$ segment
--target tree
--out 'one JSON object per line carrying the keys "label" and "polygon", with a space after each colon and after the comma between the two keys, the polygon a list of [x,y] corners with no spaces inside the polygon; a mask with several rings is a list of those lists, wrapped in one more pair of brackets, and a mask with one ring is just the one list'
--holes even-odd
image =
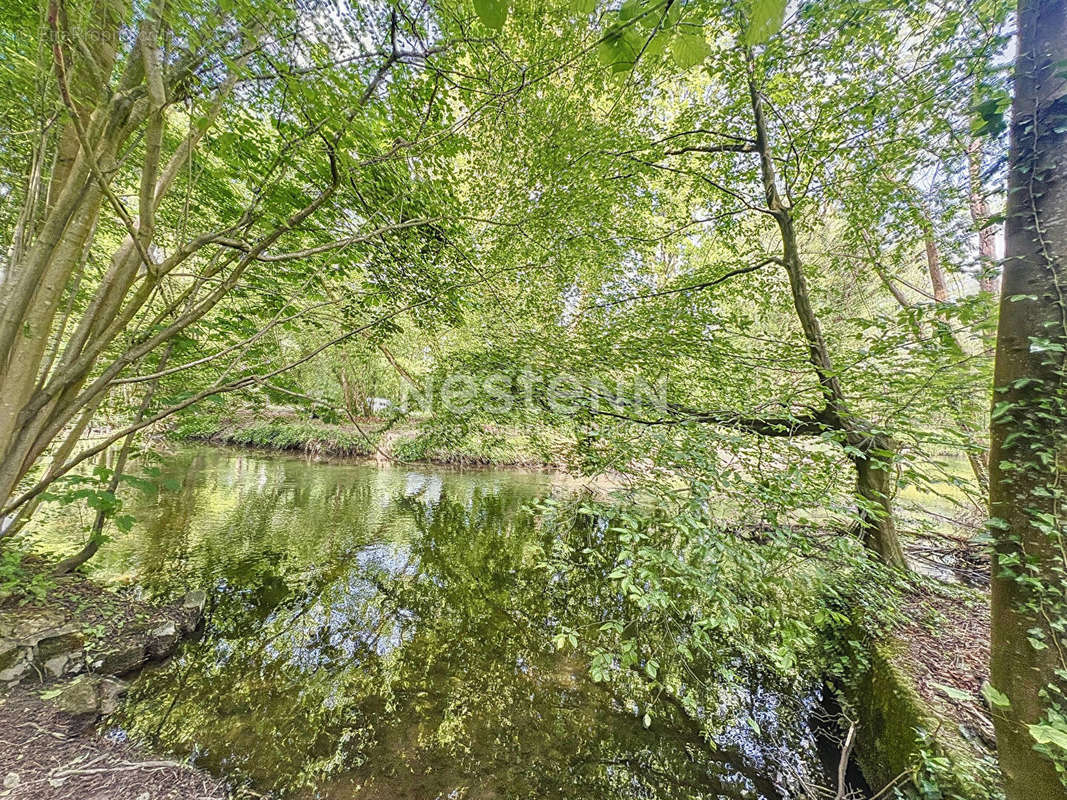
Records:
{"label": "tree", "polygon": [[752,105],[755,149],[758,153],[768,209],[780,232],[782,245],[782,264],[788,275],[794,307],[808,347],[809,357],[823,393],[824,408],[809,419],[800,420],[785,427],[782,431],[796,433],[806,426],[817,435],[829,430],[839,432],[856,470],[856,491],[859,504],[859,527],[864,543],[886,563],[896,567],[905,567],[904,555],[895,528],[891,506],[893,458],[896,445],[890,436],[872,429],[873,425],[851,412],[816,315],[811,305],[805,273],[795,232],[791,203],[784,200],[778,186],[761,93],[755,81],[751,50],[746,55],[749,71],[748,87]]}
{"label": "tree", "polygon": [[1067,514],[1064,509],[1067,456],[1067,212],[1067,4],[1062,0],[1024,0],[1019,4],[1006,223],[1006,246],[993,395],[990,468],[990,524],[994,539],[991,678],[998,749],[1008,800],[1059,800],[1067,790],[1067,640]]}
{"label": "tree", "polygon": [[[431,306],[448,293],[444,283],[422,267],[437,262],[447,270],[441,239],[453,195],[437,177],[456,121],[441,88],[446,60],[466,35],[464,20],[449,25],[456,38],[446,41],[427,9],[385,4],[320,16],[293,3],[187,3],[51,0],[40,19],[18,4],[5,12],[26,36],[4,40],[17,69],[7,79],[32,100],[25,111],[6,114],[30,134],[0,139],[5,165],[30,157],[19,187],[21,210],[5,224],[5,255],[0,270],[0,512],[10,514],[38,495],[54,480],[111,443],[208,397],[260,384],[409,306]],[[151,384],[184,371],[183,391],[162,393],[132,421],[76,455],[59,439],[77,439],[84,426],[75,422],[122,386]],[[288,363],[249,361],[268,334],[321,306],[345,307],[349,321],[337,335],[294,356]],[[64,455],[28,491],[17,492],[50,450]],[[162,370],[161,352],[189,357]],[[226,346],[197,354],[197,337]],[[363,276],[380,285],[360,286]]]}
{"label": "tree", "polygon": [[[584,78],[599,71],[616,74],[616,87],[604,113],[621,133],[595,151],[578,147],[581,164],[599,164],[601,194],[628,193],[613,206],[604,202],[585,225],[588,240],[614,242],[619,250],[613,262],[572,265],[570,286],[521,286],[523,302],[536,292],[564,323],[527,327],[525,363],[567,370],[587,390],[603,377],[663,380],[668,388],[666,405],[622,403],[604,409],[602,393],[589,390],[569,421],[578,429],[577,458],[590,468],[685,474],[704,492],[713,474],[733,505],[742,491],[772,483],[778,468],[779,486],[830,473],[853,476],[849,516],[872,549],[889,563],[902,564],[891,507],[899,469],[914,461],[919,438],[935,439],[929,413],[905,413],[945,391],[950,378],[959,378],[957,390],[973,395],[978,383],[935,342],[941,363],[912,357],[917,346],[889,301],[863,268],[862,235],[892,245],[900,227],[899,191],[882,174],[919,175],[970,126],[965,114],[976,73],[987,69],[1000,37],[978,40],[972,33],[999,25],[1000,6],[986,3],[961,15],[887,2],[864,6],[862,26],[855,8],[834,4],[805,4],[783,22],[784,4],[760,3],[749,9],[715,3],[628,3],[597,18],[597,63],[575,61]],[[792,498],[762,504],[768,516],[796,510]],[[508,359],[486,347],[480,358],[492,370]],[[966,191],[957,198],[959,216],[969,216]],[[932,35],[915,38],[907,32],[928,29]]]}

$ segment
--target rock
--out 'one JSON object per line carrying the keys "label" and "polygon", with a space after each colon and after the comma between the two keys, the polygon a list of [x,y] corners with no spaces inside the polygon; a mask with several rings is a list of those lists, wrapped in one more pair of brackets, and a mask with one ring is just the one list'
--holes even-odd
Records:
{"label": "rock", "polygon": [[90,667],[96,672],[109,675],[121,675],[129,673],[143,665],[147,658],[144,642],[139,640],[118,645],[112,649],[104,651],[91,660]]}
{"label": "rock", "polygon": [[23,657],[21,650],[17,642],[7,639],[0,639],[0,671],[6,670],[18,663]]}
{"label": "rock", "polygon": [[77,626],[69,623],[65,612],[61,609],[37,609],[14,616],[6,611],[0,615],[0,683],[11,685],[17,683],[27,676],[31,668],[35,668],[40,677],[58,677],[78,672],[84,667],[84,636]]}
{"label": "rock", "polygon": [[33,663],[48,677],[59,677],[80,672],[84,665],[84,636],[75,626],[67,626],[59,629],[41,632],[37,635]]}
{"label": "rock", "polygon": [[52,698],[52,702],[60,709],[74,715],[98,714],[100,709],[99,676],[80,676],[61,689],[59,694]]}
{"label": "rock", "polygon": [[187,593],[181,601],[179,609],[179,620],[178,624],[182,632],[188,634],[198,627],[202,619],[208,595],[202,590],[194,590]]}
{"label": "rock", "polygon": [[78,716],[89,715],[106,715],[114,712],[129,686],[127,682],[97,675],[82,675],[71,681],[60,689],[51,699],[58,708],[70,714]]}
{"label": "rock", "polygon": [[22,659],[5,669],[0,671],[0,682],[8,684],[13,684],[19,682],[30,669],[31,663],[29,659],[23,655]]}
{"label": "rock", "polygon": [[60,677],[79,674],[84,670],[85,662],[83,650],[69,653],[60,653],[38,665],[46,677]]}
{"label": "rock", "polygon": [[18,773],[12,772],[8,772],[5,776],[3,782],[3,787],[6,789],[12,789],[18,787],[21,783],[21,779]]}
{"label": "rock", "polygon": [[112,678],[104,678],[100,681],[98,690],[99,702],[99,709],[101,714],[107,715],[112,713],[116,710],[121,699],[127,692],[129,688],[128,682]]}
{"label": "rock", "polygon": [[162,624],[150,632],[150,640],[147,647],[149,657],[156,660],[160,660],[167,657],[174,651],[179,639],[179,632],[173,620]]}
{"label": "rock", "polygon": [[44,662],[40,665],[44,673],[48,677],[61,677],[66,674],[69,663],[71,659],[68,654],[61,653]]}
{"label": "rock", "polygon": [[204,590],[192,590],[186,594],[182,601],[182,610],[195,612],[198,618],[203,612],[206,605],[207,595]]}
{"label": "rock", "polygon": [[36,651],[36,661],[42,664],[58,655],[71,655],[82,650],[84,643],[84,634],[75,626],[66,626],[61,628],[41,632],[37,634],[35,643]]}
{"label": "rock", "polygon": [[63,628],[68,620],[65,612],[59,609],[37,609],[32,611],[20,612],[14,618],[6,611],[4,620],[5,636],[11,638],[32,640],[35,644],[42,634]]}
{"label": "rock", "polygon": [[10,639],[2,639],[0,643],[0,683],[13,684],[21,680],[30,668],[30,660],[31,650]]}

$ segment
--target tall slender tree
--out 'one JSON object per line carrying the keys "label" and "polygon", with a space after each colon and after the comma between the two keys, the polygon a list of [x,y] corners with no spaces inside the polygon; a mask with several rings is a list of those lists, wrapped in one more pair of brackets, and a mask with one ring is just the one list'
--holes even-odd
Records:
{"label": "tall slender tree", "polygon": [[[250,347],[293,316],[292,300],[320,296],[327,261],[335,278],[372,260],[356,254],[363,247],[379,249],[375,264],[424,256],[430,261],[439,233],[430,234],[426,247],[390,242],[390,233],[413,234],[441,216],[422,201],[444,208],[449,192],[430,189],[433,158],[426,142],[447,139],[452,119],[428,63],[437,55],[451,53],[464,36],[462,22],[447,42],[428,12],[385,2],[320,18],[299,3],[130,2],[122,0],[49,0],[37,21],[37,37],[5,37],[3,63],[33,64],[9,80],[28,96],[39,95],[26,126],[33,136],[0,135],[0,157],[7,166],[29,154],[29,167],[8,194],[20,210],[3,229],[0,262],[0,515],[16,513],[56,478],[93,454],[90,448],[64,455],[29,492],[23,491],[35,469],[72,429],[86,409],[99,407],[119,384],[154,381],[152,362],[175,343],[200,335],[233,296],[264,291],[267,326],[245,331],[235,344],[169,369],[166,375],[228,356],[229,367],[216,383],[164,408],[146,407],[129,429],[112,432],[97,450],[204,398],[253,384],[252,372],[285,372],[238,362]],[[3,11],[25,31],[35,24],[22,8]],[[363,323],[347,328],[338,342],[367,330]]]}
{"label": "tall slender tree", "polygon": [[1067,0],[1021,0],[1018,11],[1018,42],[1012,115],[1005,260],[995,373],[991,436],[991,525],[995,538],[992,595],[992,692],[999,754],[1009,800],[1061,800],[1067,796],[1067,638],[1067,511],[1063,508],[1067,484],[1067,248]]}

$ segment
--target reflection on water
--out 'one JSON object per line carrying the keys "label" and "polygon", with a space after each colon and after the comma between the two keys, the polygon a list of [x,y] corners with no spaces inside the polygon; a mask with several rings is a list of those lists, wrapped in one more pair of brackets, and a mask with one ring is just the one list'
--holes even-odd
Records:
{"label": "reflection on water", "polygon": [[[756,725],[729,727],[712,744],[690,710],[664,702],[651,727],[633,702],[588,679],[585,655],[552,645],[561,622],[576,630],[600,624],[599,587],[582,587],[580,574],[560,581],[544,567],[549,535],[521,507],[550,488],[545,475],[304,463],[298,459],[199,447],[177,454],[164,465],[183,485],[135,508],[139,524],[107,545],[96,568],[107,578],[134,574],[147,592],[166,596],[200,586],[211,598],[204,636],[167,664],[140,676],[117,723],[128,734],[267,791],[298,798],[665,798],[764,797],[797,796],[801,778],[816,779],[814,744],[803,718],[810,700],[792,701],[755,681],[743,690],[746,714]],[[40,534],[42,541],[60,542],[75,520],[57,519]],[[737,686],[722,690],[722,703],[736,702]]]}

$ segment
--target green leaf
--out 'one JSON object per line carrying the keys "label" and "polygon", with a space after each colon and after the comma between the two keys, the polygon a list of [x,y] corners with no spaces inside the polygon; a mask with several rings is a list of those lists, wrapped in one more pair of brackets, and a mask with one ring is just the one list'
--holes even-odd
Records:
{"label": "green leaf", "polygon": [[643,53],[647,56],[652,57],[661,55],[665,52],[668,41],[668,37],[662,32],[657,32],[648,42]]}
{"label": "green leaf", "polygon": [[635,32],[629,29],[621,30],[617,29],[605,36],[598,48],[598,62],[605,67],[610,67],[613,72],[621,72],[631,70],[640,48],[639,37]]}
{"label": "green leaf", "polygon": [[506,0],[474,0],[474,8],[480,19],[485,26],[494,30],[498,30],[502,29],[506,21],[508,12],[508,6]]}
{"label": "green leaf", "polygon": [[1010,707],[1010,701],[1007,696],[987,683],[983,685],[981,690],[983,695],[989,702],[994,707],[1006,708]]}
{"label": "green leaf", "polygon": [[640,11],[641,0],[626,0],[620,8],[619,11],[619,19],[623,21],[627,21],[634,18]]}
{"label": "green leaf", "polygon": [[784,21],[786,6],[786,0],[753,0],[752,9],[744,36],[745,45],[754,46],[764,43],[780,30]]}
{"label": "green leaf", "polygon": [[962,702],[972,702],[975,698],[969,692],[963,691],[951,686],[935,682],[930,683],[941,691],[951,699]]}
{"label": "green leaf", "polygon": [[571,10],[575,13],[582,15],[591,14],[596,8],[596,0],[571,0]]}
{"label": "green leaf", "polygon": [[693,34],[679,34],[672,43],[671,50],[672,56],[676,64],[683,69],[688,69],[702,62],[710,54],[711,49],[703,37]]}
{"label": "green leaf", "polygon": [[1007,125],[1003,117],[1010,104],[1010,98],[1006,92],[1002,91],[976,104],[970,109],[972,116],[971,133],[976,136],[997,136],[1006,129]]}
{"label": "green leaf", "polygon": [[1038,744],[1053,744],[1067,752],[1067,730],[1049,725],[1034,725],[1032,724],[1027,726],[1031,735]]}

